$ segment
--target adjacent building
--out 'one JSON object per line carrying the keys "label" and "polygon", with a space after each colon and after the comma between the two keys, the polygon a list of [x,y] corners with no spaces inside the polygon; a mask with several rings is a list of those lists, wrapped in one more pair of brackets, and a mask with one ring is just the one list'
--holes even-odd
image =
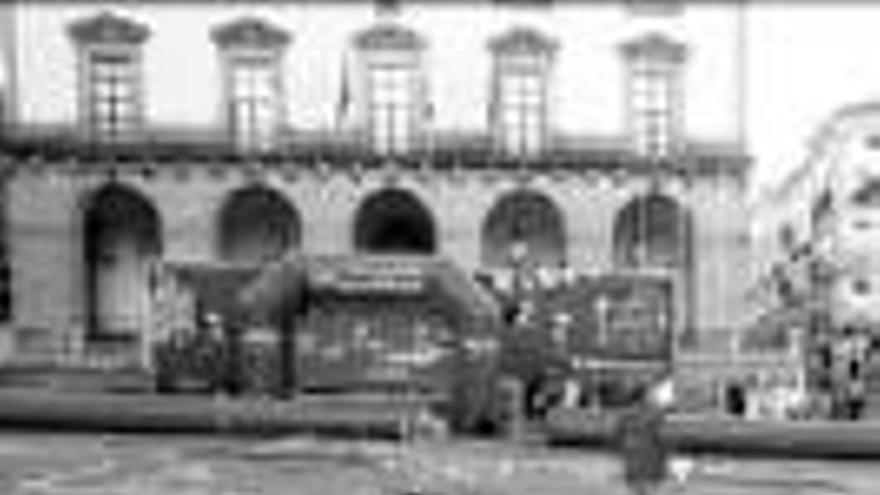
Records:
{"label": "adjacent building", "polygon": [[758,324],[765,335],[771,328],[779,339],[798,339],[812,359],[807,363],[816,386],[827,387],[830,376],[843,375],[849,379],[871,379],[869,368],[871,353],[880,325],[880,256],[877,252],[880,191],[880,176],[876,164],[880,150],[880,106],[873,101],[846,106],[830,116],[811,142],[809,159],[799,167],[777,188],[767,193],[760,208],[761,215],[756,225],[763,253],[759,282],[755,292],[764,307]]}

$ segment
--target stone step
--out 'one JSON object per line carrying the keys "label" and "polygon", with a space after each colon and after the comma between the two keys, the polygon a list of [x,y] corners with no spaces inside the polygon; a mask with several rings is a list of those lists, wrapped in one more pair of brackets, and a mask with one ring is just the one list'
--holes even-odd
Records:
{"label": "stone step", "polygon": [[147,373],[136,370],[92,370],[70,369],[2,369],[0,373],[0,386],[7,387],[28,387],[81,392],[148,392],[153,390],[153,378]]}

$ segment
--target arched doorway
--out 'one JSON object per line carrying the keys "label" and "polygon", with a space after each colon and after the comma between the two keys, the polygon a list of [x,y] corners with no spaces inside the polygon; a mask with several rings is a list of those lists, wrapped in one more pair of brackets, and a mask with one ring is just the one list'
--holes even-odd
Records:
{"label": "arched doorway", "polygon": [[356,250],[373,253],[435,253],[437,243],[433,218],[425,206],[410,192],[394,189],[387,189],[371,195],[362,203],[356,216],[354,238]]}
{"label": "arched doorway", "polygon": [[253,186],[236,191],[227,200],[220,213],[218,248],[220,257],[224,260],[239,263],[263,263],[280,258],[290,249],[297,247],[300,242],[300,219],[296,209],[277,192],[265,187]]}
{"label": "arched doorway", "polygon": [[677,303],[676,308],[682,333],[681,337],[686,342],[694,337],[692,325],[694,265],[693,254],[693,229],[690,214],[673,199],[659,193],[651,193],[633,199],[618,212],[613,229],[613,251],[614,265],[619,268],[630,269],[666,269],[672,275],[675,285]]}
{"label": "arched doorway", "polygon": [[97,339],[136,335],[145,328],[149,316],[150,276],[152,263],[160,257],[162,247],[160,218],[152,204],[138,192],[127,187],[113,184],[103,187],[92,194],[84,210],[84,247],[86,290],[86,314],[89,338]]}
{"label": "arched doorway", "polygon": [[563,217],[556,205],[545,195],[533,191],[519,190],[507,194],[498,199],[489,212],[483,224],[481,261],[485,267],[492,268],[510,266],[517,245],[524,250],[520,255],[527,257],[528,261],[538,266],[551,267],[559,267],[565,263],[566,253],[565,227]]}
{"label": "arched doorway", "polygon": [[673,199],[657,194],[651,194],[633,199],[617,214],[614,227],[614,260],[616,266],[632,268],[654,267],[659,268],[685,268],[691,265],[691,228],[689,216]]}

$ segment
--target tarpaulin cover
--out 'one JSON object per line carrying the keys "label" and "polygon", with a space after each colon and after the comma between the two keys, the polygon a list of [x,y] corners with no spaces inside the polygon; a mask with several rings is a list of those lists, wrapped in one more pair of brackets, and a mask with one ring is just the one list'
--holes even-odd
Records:
{"label": "tarpaulin cover", "polygon": [[245,323],[252,320],[251,310],[241,303],[240,292],[260,275],[260,267],[253,265],[241,265],[213,262],[207,263],[201,262],[170,262],[163,265],[163,269],[172,274],[177,282],[193,292],[199,308],[203,311],[222,315],[227,322],[234,323]]}
{"label": "tarpaulin cover", "polygon": [[380,294],[423,297],[436,300],[445,306],[450,312],[460,314],[472,319],[487,319],[493,322],[499,318],[498,304],[484,289],[446,259],[430,256],[406,255],[366,255],[344,256],[295,254],[266,268],[262,273],[241,295],[240,303],[264,317],[275,319],[287,312],[300,313],[306,310],[306,299],[312,294],[364,297]]}

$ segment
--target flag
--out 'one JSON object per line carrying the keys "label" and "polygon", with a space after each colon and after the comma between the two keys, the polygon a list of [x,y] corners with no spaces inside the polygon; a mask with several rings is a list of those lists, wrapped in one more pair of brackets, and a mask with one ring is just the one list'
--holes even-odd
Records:
{"label": "flag", "polygon": [[350,80],[348,72],[348,65],[343,54],[341,65],[341,71],[340,94],[337,102],[336,117],[337,127],[342,127],[349,112],[349,108],[351,104],[351,95]]}

